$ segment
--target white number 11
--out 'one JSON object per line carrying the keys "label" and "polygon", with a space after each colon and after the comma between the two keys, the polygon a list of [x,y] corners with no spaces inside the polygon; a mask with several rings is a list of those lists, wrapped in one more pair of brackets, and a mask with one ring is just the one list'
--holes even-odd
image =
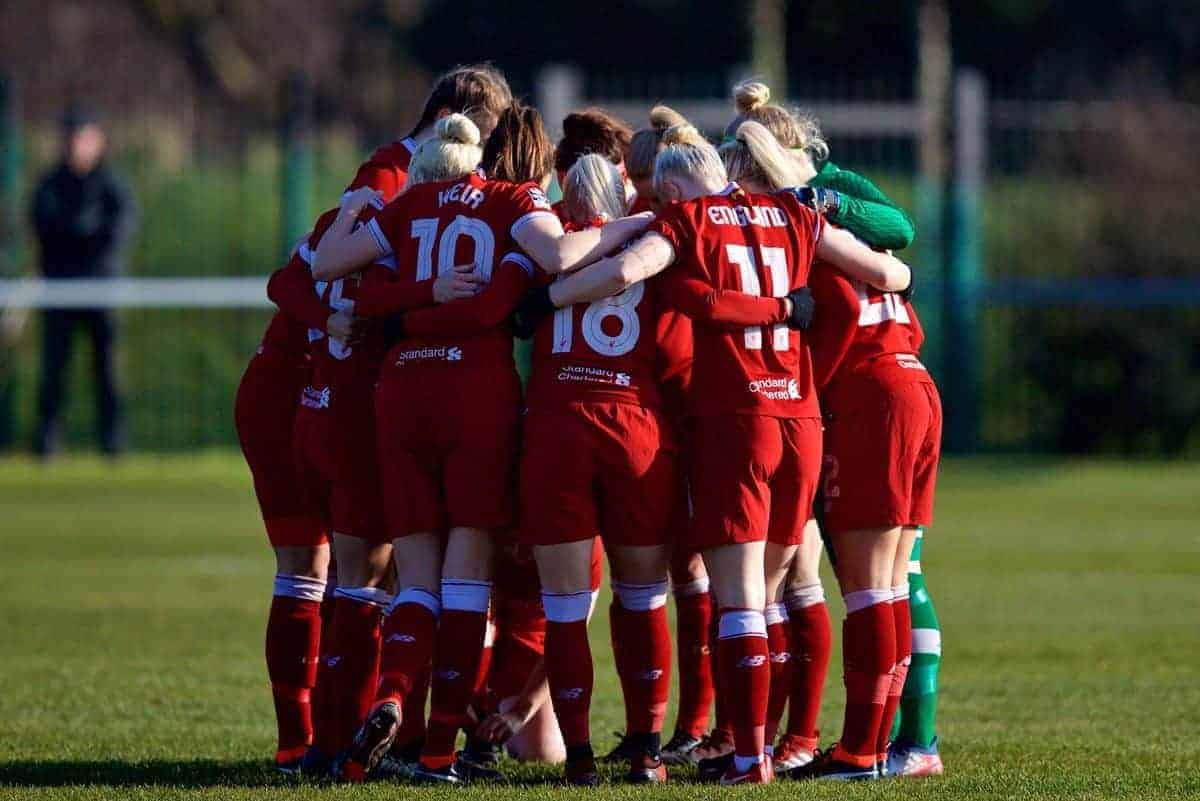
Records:
{"label": "white number 11", "polygon": [[[741,281],[741,291],[747,294],[764,296],[754,249],[749,246],[726,244],[726,254],[729,260],[738,267]],[[761,255],[761,262],[770,274],[771,297],[785,297],[789,288],[787,256],[785,248],[761,246],[759,250]],[[771,346],[773,350],[789,350],[789,328],[782,324],[774,324],[772,328]],[[763,347],[763,331],[761,326],[750,326],[744,330],[744,344],[747,349],[760,351]]]}

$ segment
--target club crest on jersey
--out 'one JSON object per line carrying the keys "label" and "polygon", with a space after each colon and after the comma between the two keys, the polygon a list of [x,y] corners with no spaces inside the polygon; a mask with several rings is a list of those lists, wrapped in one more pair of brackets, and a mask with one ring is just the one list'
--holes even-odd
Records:
{"label": "club crest on jersey", "polygon": [[760,395],[771,400],[800,400],[802,396],[799,390],[797,380],[789,378],[767,378],[749,381],[748,388],[751,393]]}
{"label": "club crest on jersey", "polygon": [[477,209],[483,203],[485,196],[481,189],[470,186],[464,182],[460,182],[444,190],[438,192],[438,202],[439,208],[449,203],[458,202],[468,206],[473,209]]}
{"label": "club crest on jersey", "polygon": [[307,408],[316,409],[324,409],[329,408],[331,399],[331,393],[329,387],[318,389],[311,386],[307,386],[302,389],[301,405]]}
{"label": "club crest on jersey", "polygon": [[540,188],[532,187],[527,190],[530,198],[536,208],[552,209],[552,207],[543,191]]}

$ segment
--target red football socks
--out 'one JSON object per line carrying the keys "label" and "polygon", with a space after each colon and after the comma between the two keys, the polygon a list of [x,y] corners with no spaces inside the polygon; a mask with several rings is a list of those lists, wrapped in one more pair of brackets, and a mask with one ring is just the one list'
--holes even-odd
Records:
{"label": "red football socks", "polygon": [[893,724],[899,706],[911,659],[912,626],[911,622],[909,596],[909,587],[907,583],[893,587],[892,608],[895,626],[895,640],[896,652],[894,669],[876,743],[876,751],[880,758],[886,759],[887,747]]}
{"label": "red football socks", "polygon": [[736,756],[744,760],[760,761],[765,751],[765,728],[770,682],[769,651],[764,616],[762,611],[724,608],[720,612],[718,643],[718,656],[720,661],[721,691],[737,701],[727,704],[731,722]]}
{"label": "red football socks", "polygon": [[592,658],[587,633],[587,619],[591,604],[591,590],[586,590],[575,593],[541,593],[547,619],[545,650],[546,668],[553,706],[566,746],[575,747],[590,744],[589,711],[594,679]]}
{"label": "red football socks", "polygon": [[819,735],[817,724],[832,647],[832,627],[821,584],[816,584],[789,590],[785,595],[785,602],[788,608],[792,671],[787,733],[799,739],[804,747],[813,751],[817,748]]}
{"label": "red football socks", "polygon": [[615,642],[624,643],[622,660],[618,665],[625,702],[626,716],[626,734],[656,734],[662,731],[670,685],[671,639],[666,609],[667,582],[645,585],[636,585],[614,582],[613,588],[620,613],[615,617],[614,630]]}
{"label": "red football socks", "polygon": [[768,604],[765,613],[765,617],[770,664],[770,689],[768,699],[765,735],[765,741],[769,750],[774,741],[791,689],[791,655],[790,650],[787,613],[782,604]]}
{"label": "red football socks", "polygon": [[714,697],[710,631],[713,615],[711,596],[708,591],[708,578],[674,588],[677,623],[677,644],[679,684],[679,696],[676,729],[698,738],[706,733]]}
{"label": "red football socks", "polygon": [[865,767],[874,764],[877,754],[876,747],[885,704],[891,683],[896,651],[894,617],[891,603],[892,591],[888,589],[855,591],[845,595],[847,617],[843,624],[844,678],[847,699],[842,737],[837,751],[839,759]]}
{"label": "red football socks", "polygon": [[271,682],[278,729],[276,762],[285,763],[301,758],[312,740],[313,731],[311,701],[311,692],[316,682],[321,632],[321,603],[326,583],[321,579],[280,574],[275,577],[275,591],[268,619],[265,648],[268,673]]}
{"label": "red football socks", "polygon": [[438,768],[453,761],[457,733],[464,723],[480,669],[487,622],[487,613],[491,589],[491,582],[460,579],[443,579],[441,587],[443,609],[437,630],[431,688],[431,709],[421,761],[426,767]]}

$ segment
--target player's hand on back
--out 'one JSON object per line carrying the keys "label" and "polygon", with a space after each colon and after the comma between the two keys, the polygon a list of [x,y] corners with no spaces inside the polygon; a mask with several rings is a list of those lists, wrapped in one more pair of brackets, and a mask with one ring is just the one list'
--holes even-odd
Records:
{"label": "player's hand on back", "polygon": [[362,187],[349,192],[344,196],[340,205],[341,213],[350,214],[357,216],[366,206],[375,201],[381,199],[380,193],[369,187]]}
{"label": "player's hand on back", "polygon": [[451,271],[439,275],[435,280],[433,286],[433,296],[436,303],[447,303],[454,300],[472,297],[480,291],[484,282],[482,277],[475,270],[474,264],[456,264]]}

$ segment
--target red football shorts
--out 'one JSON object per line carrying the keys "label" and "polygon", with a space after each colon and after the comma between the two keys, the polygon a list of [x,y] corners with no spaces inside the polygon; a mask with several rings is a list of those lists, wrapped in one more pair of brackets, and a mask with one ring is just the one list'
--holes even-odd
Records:
{"label": "red football shorts", "polygon": [[380,465],[385,490],[388,526],[393,538],[423,532],[439,532],[456,527],[506,529],[514,520],[514,474],[521,398],[519,377],[512,368],[450,368],[410,369],[401,377],[389,375],[378,384],[375,397]]}
{"label": "red football shorts", "polygon": [[296,416],[294,439],[295,453],[303,495],[315,515],[327,521],[330,531],[374,542],[390,541],[385,522],[383,500],[375,449],[374,424],[369,403],[360,400],[355,404],[356,414],[347,409],[336,415],[330,410],[314,410],[302,407]]}
{"label": "red football shorts", "polygon": [[882,527],[928,525],[932,522],[934,495],[941,440],[942,410],[936,386],[930,382],[910,382],[893,385],[856,377],[827,403],[823,484],[825,526],[830,533]]}
{"label": "red football shorts", "polygon": [[234,413],[239,441],[252,476],[255,491],[270,543],[275,547],[317,546],[328,540],[320,521],[312,515],[302,496],[293,450],[293,425],[301,389],[309,372],[297,366],[294,361],[268,352],[257,354],[250,362],[237,390]]}
{"label": "red football shorts", "polygon": [[821,422],[818,418],[778,418],[765,416],[732,414],[695,420],[688,452],[693,519],[690,544],[700,550],[724,545],[767,540],[784,546],[801,543],[805,521],[809,519],[820,472],[822,443]]}
{"label": "red football shorts", "polygon": [[571,405],[568,409],[531,411],[525,418],[520,473],[521,541],[535,546],[573,542],[593,537],[599,532],[607,544],[630,546],[658,546],[668,541],[680,489],[674,440],[657,411],[631,404],[606,402]]}

